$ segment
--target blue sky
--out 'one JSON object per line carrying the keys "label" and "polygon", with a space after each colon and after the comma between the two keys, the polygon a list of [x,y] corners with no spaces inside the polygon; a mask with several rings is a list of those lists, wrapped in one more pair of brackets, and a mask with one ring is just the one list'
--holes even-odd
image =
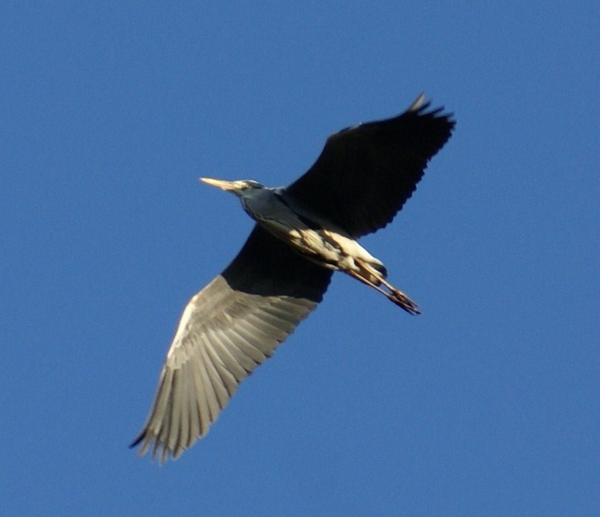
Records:
{"label": "blue sky", "polygon": [[[0,503],[5,515],[132,515],[393,516],[600,515],[600,173],[600,6],[597,1],[531,3],[417,2],[176,2],[65,2],[4,2],[0,22],[0,211],[0,346],[3,460],[0,472]],[[422,92],[457,115],[456,134],[431,164],[416,193],[391,226],[361,242],[389,268],[391,280],[419,303],[425,314],[412,318],[376,293],[338,274],[321,306],[241,388],[209,434],[175,462],[161,467],[127,449],[146,417],[167,346],[186,300],[228,264],[253,226],[234,198],[197,182],[197,177],[252,178],[273,186],[289,183],[312,165],[328,135],[348,125],[398,114]]]}

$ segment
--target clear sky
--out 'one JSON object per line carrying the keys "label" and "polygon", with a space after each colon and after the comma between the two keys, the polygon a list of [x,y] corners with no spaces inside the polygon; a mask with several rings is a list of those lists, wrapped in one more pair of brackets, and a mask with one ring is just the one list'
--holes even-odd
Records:
{"label": "clear sky", "polygon": [[[600,516],[600,2],[572,2],[333,2],[3,2],[0,23],[0,290],[1,428],[0,506],[2,515],[402,516]],[[359,283],[337,274],[321,306],[240,389],[209,434],[176,461],[161,467],[127,448],[146,418],[166,350],[186,300],[229,263],[253,226],[235,198],[198,182],[197,177],[252,178],[271,186],[286,184],[310,167],[328,135],[348,125],[398,114],[421,92],[457,115],[456,133],[431,165],[413,197],[391,226],[361,242],[388,267],[391,280],[419,303],[425,314],[413,318]]]}

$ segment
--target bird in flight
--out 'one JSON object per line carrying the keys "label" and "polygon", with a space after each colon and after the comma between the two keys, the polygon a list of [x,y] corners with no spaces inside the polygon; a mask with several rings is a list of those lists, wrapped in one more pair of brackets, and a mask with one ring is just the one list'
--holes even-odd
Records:
{"label": "bird in flight", "polygon": [[393,118],[361,124],[342,130],[329,137],[318,159],[306,173],[287,187],[268,188],[252,180],[228,181],[200,178],[206,183],[237,195],[245,211],[256,223],[244,246],[226,269],[194,296],[185,307],[162,369],[155,398],[145,425],[130,447],[140,446],[140,456],[152,449],[152,456],[161,462],[178,457],[198,439],[204,436],[243,380],[281,344],[321,301],[334,271],[340,271],[376,290],[409,314],[420,314],[416,303],[387,281],[387,271],[383,263],[358,244],[356,239],[385,227],[413,193],[429,161],[449,139],[455,124],[452,114],[444,113],[443,108],[432,109],[422,93],[405,112]]}

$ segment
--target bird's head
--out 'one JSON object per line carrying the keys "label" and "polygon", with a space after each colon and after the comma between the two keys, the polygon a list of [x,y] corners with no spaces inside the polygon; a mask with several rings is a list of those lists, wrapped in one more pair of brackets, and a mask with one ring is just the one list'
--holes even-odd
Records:
{"label": "bird's head", "polygon": [[248,193],[254,190],[261,190],[265,188],[263,185],[253,180],[244,180],[228,181],[202,177],[200,180],[207,184],[232,193],[239,197],[244,197],[248,195]]}

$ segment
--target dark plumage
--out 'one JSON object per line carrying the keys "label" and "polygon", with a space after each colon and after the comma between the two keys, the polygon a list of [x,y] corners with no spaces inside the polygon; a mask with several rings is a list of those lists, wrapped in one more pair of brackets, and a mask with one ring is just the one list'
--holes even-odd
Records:
{"label": "dark plumage", "polygon": [[320,156],[307,173],[286,188],[268,189],[253,181],[202,180],[238,195],[244,209],[257,223],[239,254],[225,270],[191,299],[184,311],[161,373],[157,393],[146,424],[131,446],[141,445],[140,455],[151,449],[161,462],[171,457],[176,458],[206,432],[242,381],[283,342],[322,299],[334,271],[342,271],[380,292],[409,313],[418,314],[416,303],[386,281],[386,267],[354,240],[386,226],[414,191],[430,158],[436,154],[450,137],[455,122],[441,108],[430,110],[422,94],[408,110],[395,118],[363,124],[340,131],[329,138]]}

